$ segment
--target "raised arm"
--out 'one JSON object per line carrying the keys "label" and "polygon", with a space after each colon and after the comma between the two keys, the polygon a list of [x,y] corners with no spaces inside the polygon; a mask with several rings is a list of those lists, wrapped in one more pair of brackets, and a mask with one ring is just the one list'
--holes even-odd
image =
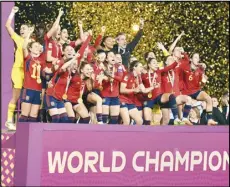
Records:
{"label": "raised arm", "polygon": [[101,27],[101,32],[98,36],[95,41],[94,47],[97,49],[98,49],[102,41],[102,39],[105,33],[106,29],[106,27],[104,26]]}
{"label": "raised arm", "polygon": [[79,52],[78,63],[79,65],[80,63],[80,62],[84,54],[84,52],[90,41],[92,37],[92,31],[91,30],[87,31],[89,32],[89,35],[87,39],[85,40],[80,48],[78,54]]}
{"label": "raised arm", "polygon": [[78,20],[78,25],[80,33],[80,38],[83,42],[84,40],[84,35],[83,28],[83,24],[82,20]]}
{"label": "raised arm", "polygon": [[169,52],[171,55],[177,43],[181,38],[184,34],[185,35],[184,31],[182,31],[182,32],[176,39],[172,44],[169,49]]}
{"label": "raised arm", "polygon": [[64,13],[61,7],[59,10],[59,12],[58,16],[53,24],[52,28],[48,31],[47,36],[49,38],[53,36],[53,35],[57,30],[58,29],[61,17]]}
{"label": "raised arm", "polygon": [[161,42],[157,42],[157,45],[158,49],[162,50],[164,55],[165,56],[169,56],[170,54]]}
{"label": "raised arm", "polygon": [[30,37],[34,31],[34,27],[30,27],[29,30],[29,32],[27,36],[24,40],[23,47],[24,58],[26,58],[27,57],[29,53],[28,49],[28,45],[30,38]]}
{"label": "raised arm", "polygon": [[161,73],[165,73],[175,68],[178,64],[176,61],[170,65],[163,68],[164,69],[162,69],[157,70]]}
{"label": "raised arm", "polygon": [[19,10],[19,8],[15,6],[12,8],[12,9],[10,14],[6,22],[5,26],[10,36],[11,36],[15,33],[14,30],[11,25],[12,24],[12,20],[14,17],[16,12],[17,13]]}
{"label": "raised arm", "polygon": [[140,19],[140,28],[139,26],[140,29],[134,38],[127,46],[129,49],[130,47],[130,52],[132,52],[140,40],[143,34],[143,32],[144,20],[142,19]]}
{"label": "raised arm", "polygon": [[79,56],[78,52],[73,58],[62,65],[61,69],[62,71],[66,71],[67,68],[72,64],[76,62],[77,57],[79,57]]}

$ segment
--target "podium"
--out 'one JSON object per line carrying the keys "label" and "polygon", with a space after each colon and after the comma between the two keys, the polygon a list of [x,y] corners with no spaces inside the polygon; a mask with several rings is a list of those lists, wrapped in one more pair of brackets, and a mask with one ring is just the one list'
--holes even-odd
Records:
{"label": "podium", "polygon": [[81,186],[91,185],[95,186],[146,185],[152,186],[157,185],[177,185],[179,186],[200,185],[224,186],[229,185],[229,126],[218,126],[214,127],[206,126],[133,126],[111,125],[65,124],[23,123],[19,123],[15,134],[11,134],[11,138],[10,142],[3,142],[3,149],[11,148],[15,146],[16,150],[13,156],[14,164],[14,186],[66,186],[70,185]]}

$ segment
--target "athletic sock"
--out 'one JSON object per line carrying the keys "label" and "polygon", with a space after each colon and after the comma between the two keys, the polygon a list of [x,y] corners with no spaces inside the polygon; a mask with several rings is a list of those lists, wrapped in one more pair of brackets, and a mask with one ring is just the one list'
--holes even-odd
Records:
{"label": "athletic sock", "polygon": [[59,123],[60,119],[59,115],[58,114],[56,115],[51,116],[52,120],[52,123]]}
{"label": "athletic sock", "polygon": [[16,105],[11,103],[9,103],[8,108],[7,117],[7,121],[13,121],[14,112],[16,108]]}
{"label": "athletic sock", "polygon": [[111,116],[110,119],[109,124],[118,124],[118,116]]}
{"label": "athletic sock", "polygon": [[28,117],[23,115],[20,115],[19,120],[18,118],[18,122],[27,122],[28,121]]}
{"label": "athletic sock", "polygon": [[109,116],[107,115],[102,114],[103,123],[107,123],[108,119]]}
{"label": "athletic sock", "polygon": [[90,118],[91,117],[87,117],[85,118],[80,118],[79,123],[79,124],[83,123],[81,124],[89,124]]}
{"label": "athletic sock", "polygon": [[183,111],[183,118],[187,118],[192,107],[190,106],[192,105],[185,105]]}
{"label": "athletic sock", "polygon": [[63,113],[58,116],[60,116],[60,120],[59,123],[68,123],[69,121],[67,113]]}

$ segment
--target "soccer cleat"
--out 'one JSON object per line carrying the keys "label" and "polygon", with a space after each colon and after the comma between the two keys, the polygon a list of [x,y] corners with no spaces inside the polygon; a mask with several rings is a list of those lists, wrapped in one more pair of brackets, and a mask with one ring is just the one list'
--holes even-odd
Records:
{"label": "soccer cleat", "polygon": [[5,125],[9,131],[16,131],[16,126],[13,122],[7,121],[5,124]]}
{"label": "soccer cleat", "polygon": [[102,122],[99,122],[97,123],[102,125],[105,124],[101,121]]}
{"label": "soccer cleat", "polygon": [[183,122],[185,123],[183,124],[189,125],[191,125],[189,126],[193,125],[187,118],[183,118],[182,121]]}
{"label": "soccer cleat", "polygon": [[217,122],[212,119],[209,119],[208,121],[208,125],[212,126],[217,125]]}
{"label": "soccer cleat", "polygon": [[184,122],[183,122],[179,119],[178,118],[174,120],[174,125],[184,125]]}

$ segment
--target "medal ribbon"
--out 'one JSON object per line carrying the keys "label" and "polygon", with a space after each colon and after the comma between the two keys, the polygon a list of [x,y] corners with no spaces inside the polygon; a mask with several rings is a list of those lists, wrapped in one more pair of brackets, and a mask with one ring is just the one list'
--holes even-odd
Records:
{"label": "medal ribbon", "polygon": [[[113,82],[114,81],[113,78],[110,78],[111,92],[113,91]],[[116,71],[114,70],[114,65],[111,70],[111,67],[110,67],[110,72],[112,74],[112,77],[114,77],[114,72]],[[111,71],[112,70],[112,71]]]}
{"label": "medal ribbon", "polygon": [[67,78],[67,82],[65,90],[65,95],[67,93],[71,79],[72,79],[71,75],[69,74]]}
{"label": "medal ribbon", "polygon": [[152,84],[155,83],[156,73],[154,71],[154,75],[152,79],[152,77],[150,71],[148,73],[149,77],[148,75],[150,87],[154,85]]}
{"label": "medal ribbon", "polygon": [[82,82],[81,87],[80,94],[80,98],[82,98],[84,91],[85,87],[85,83]]}
{"label": "medal ribbon", "polygon": [[171,76],[170,71],[168,71],[168,75],[170,83],[171,83],[173,89],[175,77],[175,74],[173,70],[172,71],[171,70],[172,74]]}

